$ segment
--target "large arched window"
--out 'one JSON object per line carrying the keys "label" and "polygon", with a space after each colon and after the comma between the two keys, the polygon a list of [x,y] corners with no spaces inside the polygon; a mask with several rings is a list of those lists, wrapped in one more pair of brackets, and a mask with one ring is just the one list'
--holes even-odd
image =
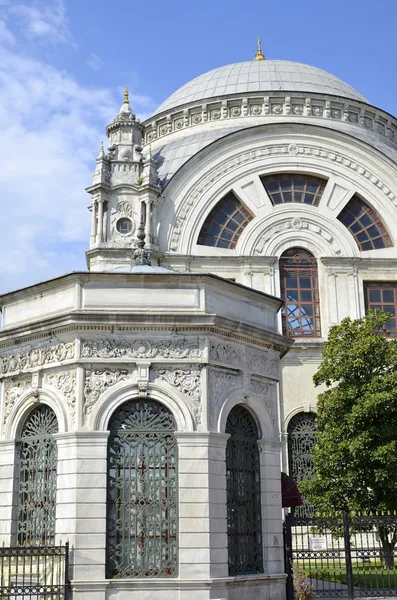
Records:
{"label": "large arched window", "polygon": [[326,185],[327,181],[318,177],[302,174],[278,174],[276,175],[261,176],[261,181],[273,205],[285,203],[301,203],[318,206]]}
{"label": "large arched window", "polygon": [[361,251],[367,250],[378,249],[392,246],[392,242],[389,234],[381,219],[377,215],[359,196],[355,195],[347,204],[338,216],[338,220],[340,221],[349,229]]}
{"label": "large arched window", "polygon": [[[315,444],[317,431],[316,422],[316,415],[311,412],[301,412],[294,416],[290,421],[288,425],[288,455],[289,473],[297,483],[304,481],[311,481],[314,475],[314,470],[312,458],[312,450]],[[312,508],[306,501],[303,506],[295,509],[295,512],[301,516],[307,516],[312,513]]]}
{"label": "large arched window", "polygon": [[237,405],[231,410],[226,423],[226,432],[230,437],[227,442],[226,455],[227,490],[227,515],[229,575],[255,574],[263,572],[260,486],[260,469],[258,439],[258,429],[252,416],[244,407]]}
{"label": "large arched window", "polygon": [[124,403],[113,415],[109,425],[110,433],[108,447],[108,500],[107,523],[107,565],[108,577],[113,578],[139,577],[148,578],[176,576],[178,563],[177,524],[177,450],[175,434],[175,423],[172,415],[168,409],[155,401],[141,399]]}
{"label": "large arched window", "polygon": [[318,277],[317,261],[311,253],[301,248],[291,248],[280,257],[280,276],[281,296],[284,301],[282,312],[283,333],[289,337],[317,337],[321,336]]}
{"label": "large arched window", "polygon": [[242,232],[247,225],[253,218],[253,216],[232,191],[221,200],[216,205],[208,215],[201,229],[197,243],[201,245],[232,249],[235,247]]}
{"label": "large arched window", "polygon": [[58,431],[58,425],[55,413],[48,405],[39,405],[33,409],[25,421],[18,444],[19,464],[19,488],[17,514],[17,540],[19,545],[50,545],[54,543],[55,539],[56,500],[57,482],[57,445],[54,436]]}

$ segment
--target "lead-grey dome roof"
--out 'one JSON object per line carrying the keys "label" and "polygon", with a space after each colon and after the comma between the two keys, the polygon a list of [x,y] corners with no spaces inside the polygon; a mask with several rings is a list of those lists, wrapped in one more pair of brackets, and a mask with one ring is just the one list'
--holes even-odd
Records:
{"label": "lead-grey dome roof", "polygon": [[319,93],[347,98],[367,103],[366,99],[349,85],[326,71],[307,65],[294,62],[278,60],[245,61],[214,69],[192,80],[173,93],[166,101],[161,104],[154,114],[193,102],[226,95],[254,92],[273,92],[278,91]]}

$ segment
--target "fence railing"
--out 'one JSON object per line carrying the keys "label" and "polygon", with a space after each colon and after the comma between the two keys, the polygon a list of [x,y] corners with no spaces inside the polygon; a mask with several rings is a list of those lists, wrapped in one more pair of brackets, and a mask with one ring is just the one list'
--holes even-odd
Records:
{"label": "fence railing", "polygon": [[68,600],[69,545],[65,544],[57,546],[30,546],[0,547],[0,600]]}
{"label": "fence railing", "polygon": [[287,516],[284,526],[285,564],[287,575],[287,599],[292,600],[299,594],[294,594],[293,580],[303,579],[303,586],[310,585],[314,596],[323,600],[330,598],[384,598],[397,597],[397,515],[379,515],[359,516],[342,513],[331,517],[296,517],[291,514]]}

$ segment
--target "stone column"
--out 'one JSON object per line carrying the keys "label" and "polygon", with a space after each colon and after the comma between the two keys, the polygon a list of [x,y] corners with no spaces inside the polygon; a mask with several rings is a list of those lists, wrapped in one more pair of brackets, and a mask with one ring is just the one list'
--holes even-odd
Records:
{"label": "stone column", "polygon": [[148,201],[146,201],[145,206],[145,241],[147,244],[151,244],[152,242],[151,227],[152,227],[151,222],[152,217],[151,214],[151,203]]}
{"label": "stone column", "polygon": [[190,432],[181,432],[176,434],[178,443],[179,487],[179,578],[184,579],[208,579],[228,576],[227,523],[226,500],[226,443],[229,436],[225,434]]}
{"label": "stone column", "polygon": [[[86,600],[100,600],[105,597],[102,593],[102,589],[96,589],[93,583],[105,579],[106,532],[107,442],[109,432],[84,432],[57,434],[58,452],[57,501],[56,526],[56,534],[57,542],[69,540],[71,552],[71,568],[70,579],[79,581],[79,591],[75,590],[73,598],[79,600],[80,596]],[[88,588],[83,585],[87,580]]]}
{"label": "stone column", "polygon": [[16,530],[14,516],[14,509],[17,505],[18,487],[18,481],[14,479],[16,459],[16,452],[15,441],[0,441],[0,544],[9,545],[16,542],[15,536]]}
{"label": "stone column", "polygon": [[97,204],[95,200],[92,202],[92,206],[91,213],[92,211],[91,220],[91,239],[92,243],[95,243],[97,230]]}
{"label": "stone column", "polygon": [[265,573],[271,575],[279,575],[284,578],[282,515],[281,486],[281,467],[280,463],[281,453],[281,442],[268,440],[259,440],[261,477],[261,497],[262,519],[263,549],[264,556],[263,559]]}
{"label": "stone column", "polygon": [[103,240],[103,224],[104,206],[104,202],[101,198],[98,201],[98,221],[97,226],[96,243],[98,244],[102,242]]}

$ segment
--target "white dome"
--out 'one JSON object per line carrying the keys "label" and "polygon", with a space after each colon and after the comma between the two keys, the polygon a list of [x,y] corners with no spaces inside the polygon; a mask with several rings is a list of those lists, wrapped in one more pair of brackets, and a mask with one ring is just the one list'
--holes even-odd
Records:
{"label": "white dome", "polygon": [[183,105],[193,102],[217,97],[256,92],[274,92],[278,91],[293,92],[308,92],[326,94],[356,100],[367,103],[367,100],[350,86],[338,78],[323,70],[307,65],[295,62],[274,60],[262,60],[258,61],[249,61],[227,65],[210,71],[190,81],[175,92],[156,110],[155,114]]}

